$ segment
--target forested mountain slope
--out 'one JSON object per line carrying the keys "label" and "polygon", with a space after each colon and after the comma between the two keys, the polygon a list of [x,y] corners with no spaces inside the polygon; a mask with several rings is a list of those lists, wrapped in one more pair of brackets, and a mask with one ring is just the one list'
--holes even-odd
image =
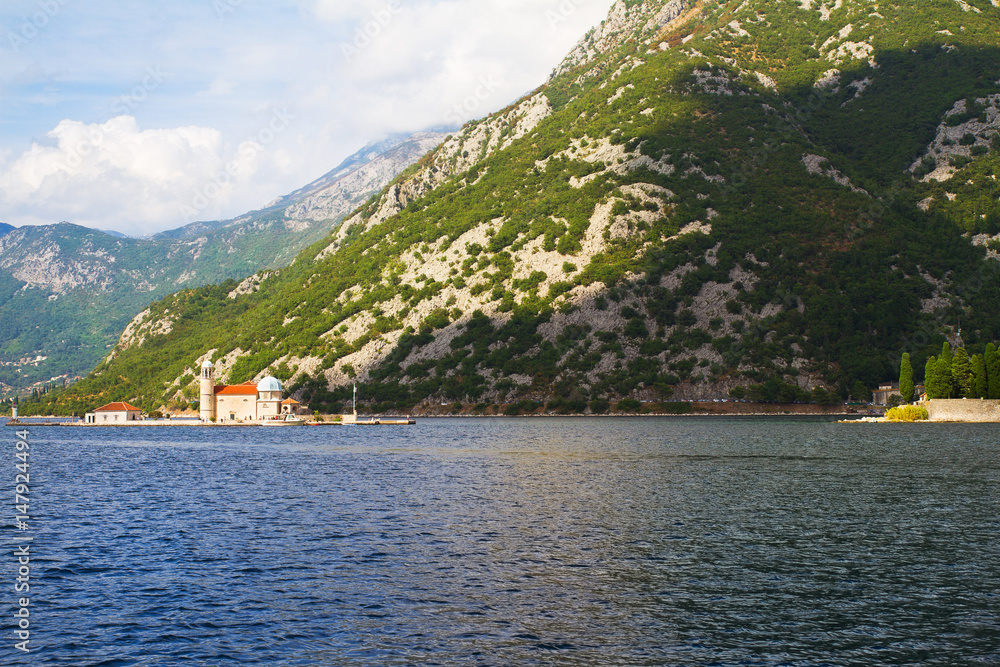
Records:
{"label": "forested mountain slope", "polygon": [[52,397],[41,409],[80,410],[111,399],[178,408],[194,396],[195,369],[208,357],[230,383],[275,373],[317,409],[337,408],[354,380],[375,409],[408,409],[421,402],[547,402],[554,410],[602,410],[615,400],[725,397],[733,390],[769,400],[819,399],[895,377],[901,352],[910,352],[915,369],[946,339],[976,352],[1000,334],[997,246],[1000,107],[1000,10],[990,0],[666,2],[618,1],[606,22],[586,36],[544,87],[495,115],[467,125],[349,217],[334,235],[306,249],[290,267],[243,282],[180,292],[155,304],[132,324],[106,362],[71,392]]}

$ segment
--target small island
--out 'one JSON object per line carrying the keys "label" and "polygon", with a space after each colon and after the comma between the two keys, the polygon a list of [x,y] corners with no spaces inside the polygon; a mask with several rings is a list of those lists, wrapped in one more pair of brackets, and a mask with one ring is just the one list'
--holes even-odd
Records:
{"label": "small island", "polygon": [[[415,424],[411,418],[358,417],[356,409],[347,414],[333,415],[327,422],[317,415],[307,422],[308,408],[293,398],[285,398],[282,382],[273,376],[266,376],[256,383],[251,381],[236,385],[216,385],[214,364],[207,359],[201,365],[199,418],[160,419],[157,412],[151,420],[140,408],[123,401],[109,403],[87,413],[82,421],[55,422],[51,425],[84,426],[191,426],[206,425],[229,426],[344,425],[388,425]],[[10,424],[19,424],[15,406]]]}

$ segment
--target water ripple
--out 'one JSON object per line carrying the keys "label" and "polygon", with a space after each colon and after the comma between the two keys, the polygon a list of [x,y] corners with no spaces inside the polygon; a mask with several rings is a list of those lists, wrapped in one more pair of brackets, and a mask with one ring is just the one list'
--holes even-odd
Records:
{"label": "water ripple", "polygon": [[[32,626],[40,645],[31,665],[364,665],[457,664],[800,665],[995,664],[1000,658],[998,445],[991,425],[849,428],[823,420],[626,419],[425,420],[411,429],[208,429],[110,430],[34,429],[33,490],[38,510]],[[4,581],[12,579],[10,557],[2,561]]]}

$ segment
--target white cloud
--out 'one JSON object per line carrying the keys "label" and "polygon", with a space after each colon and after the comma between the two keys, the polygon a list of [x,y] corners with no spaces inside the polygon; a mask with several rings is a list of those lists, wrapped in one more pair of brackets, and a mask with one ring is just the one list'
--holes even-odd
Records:
{"label": "white cloud", "polygon": [[66,119],[48,134],[51,143],[37,143],[13,161],[2,166],[0,173],[0,199],[5,207],[53,221],[68,220],[90,226],[119,229],[135,236],[178,224],[180,205],[189,203],[232,162],[237,165],[230,179],[201,210],[207,214],[221,210],[253,175],[259,151],[248,150],[245,146],[227,161],[222,136],[218,130],[202,127],[183,127],[171,129],[141,130],[132,116],[118,116],[102,124],[88,124]]}

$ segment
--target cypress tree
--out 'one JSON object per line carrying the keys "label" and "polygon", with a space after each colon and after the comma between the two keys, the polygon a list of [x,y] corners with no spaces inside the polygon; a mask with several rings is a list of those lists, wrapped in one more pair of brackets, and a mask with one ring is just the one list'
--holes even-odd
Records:
{"label": "cypress tree", "polygon": [[987,374],[983,355],[976,354],[971,358],[972,384],[971,398],[985,398],[988,390],[987,379]]}
{"label": "cypress tree", "polygon": [[956,395],[955,390],[954,376],[952,372],[953,358],[953,353],[949,344],[946,340],[942,346],[942,352],[938,359],[938,371],[940,374],[940,389],[943,395],[940,398],[951,398]]}
{"label": "cypress tree", "polygon": [[951,350],[950,345],[946,340],[942,346],[942,351],[941,355],[938,360],[946,360],[947,366],[950,372],[951,366],[953,362],[953,354]]}
{"label": "cypress tree", "polygon": [[1000,353],[993,343],[989,343],[986,348],[984,360],[986,366],[987,384],[987,398],[994,399],[1000,399]]}
{"label": "cypress tree", "polygon": [[937,394],[936,398],[951,398],[953,390],[953,378],[951,368],[952,364],[950,358],[943,355],[936,360],[934,374],[937,387]]}
{"label": "cypress tree", "polygon": [[914,388],[913,377],[913,372],[909,353],[903,353],[901,362],[899,384],[899,392],[903,399],[907,403],[911,403],[913,399]]}
{"label": "cypress tree", "polygon": [[952,395],[955,397],[967,398],[971,397],[972,387],[972,374],[970,360],[968,353],[964,348],[959,348],[955,351],[952,363]]}
{"label": "cypress tree", "polygon": [[933,356],[929,356],[925,365],[924,385],[925,383],[925,392],[929,399],[938,398],[938,385],[936,373],[936,358]]}

